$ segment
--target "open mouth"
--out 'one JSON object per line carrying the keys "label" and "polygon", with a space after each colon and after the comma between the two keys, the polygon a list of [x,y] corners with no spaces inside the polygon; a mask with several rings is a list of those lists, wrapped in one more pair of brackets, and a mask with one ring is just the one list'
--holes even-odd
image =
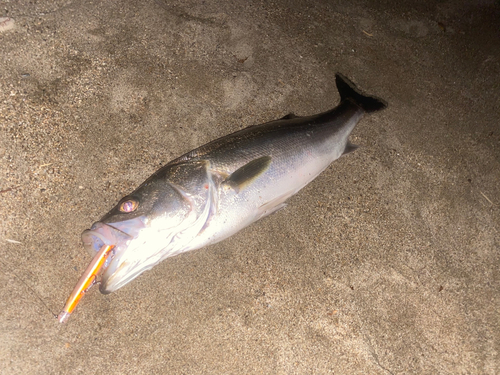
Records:
{"label": "open mouth", "polygon": [[113,226],[102,222],[98,222],[93,225],[91,229],[87,230],[82,233],[82,240],[85,248],[89,251],[93,258],[83,273],[69,297],[62,311],[57,317],[59,322],[63,323],[67,321],[81,298],[94,284],[99,284],[101,293],[108,294],[122,286],[126,281],[121,280],[111,282],[111,286],[109,282],[120,268],[121,264],[120,260],[125,252],[130,241],[134,239],[145,225],[143,220],[139,217],[126,221],[118,222]]}
{"label": "open mouth", "polygon": [[94,223],[91,229],[85,230],[82,234],[82,241],[85,249],[94,257],[103,246],[113,246],[112,252],[103,265],[100,272],[99,289],[101,293],[108,294],[119,288],[110,286],[108,281],[119,268],[121,255],[124,253],[128,246],[129,242],[138,236],[140,230],[144,228],[144,223],[139,217],[134,219],[113,223],[106,223],[100,222]]}

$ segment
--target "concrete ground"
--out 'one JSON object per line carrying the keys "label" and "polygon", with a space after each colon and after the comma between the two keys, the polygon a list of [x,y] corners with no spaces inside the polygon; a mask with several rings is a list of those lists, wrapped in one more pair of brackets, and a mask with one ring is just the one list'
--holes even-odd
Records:
{"label": "concrete ground", "polygon": [[[0,6],[0,21],[0,371],[7,374],[500,374],[500,249],[500,42],[498,1],[285,1],[67,1],[5,1]],[[290,112],[306,116],[334,107],[339,99],[333,77],[339,70],[369,93],[387,99],[388,109],[363,119],[351,137],[361,148],[336,162],[289,202],[288,207],[221,243],[167,260],[114,294],[102,295],[94,288],[84,297],[67,324],[58,324],[49,311],[58,313],[90,259],[80,243],[80,233],[164,163],[204,143],[247,126],[278,118]]]}

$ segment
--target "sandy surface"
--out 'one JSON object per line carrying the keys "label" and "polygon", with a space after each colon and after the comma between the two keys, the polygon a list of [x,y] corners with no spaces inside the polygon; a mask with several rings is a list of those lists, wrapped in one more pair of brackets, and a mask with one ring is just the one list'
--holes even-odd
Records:
{"label": "sandy surface", "polygon": [[[4,374],[500,374],[500,236],[500,67],[499,2],[489,1],[410,2],[326,1],[92,1],[87,2],[19,0],[1,3],[0,56],[0,367]],[[361,149],[339,160],[289,202],[288,207],[219,244],[169,259],[114,294],[104,296],[93,289],[82,301],[66,325],[59,324],[48,310],[58,313],[90,258],[80,244],[80,234],[163,163],[208,141],[253,124],[275,119],[289,112],[307,116],[330,108],[339,102],[333,75],[340,70],[367,92],[388,100],[389,109],[362,120],[351,138]]]}

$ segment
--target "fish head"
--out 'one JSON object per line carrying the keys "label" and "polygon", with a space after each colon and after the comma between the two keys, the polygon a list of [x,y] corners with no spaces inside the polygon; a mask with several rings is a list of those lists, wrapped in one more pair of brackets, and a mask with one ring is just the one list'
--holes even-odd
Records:
{"label": "fish head", "polygon": [[100,281],[100,290],[104,295],[115,291],[131,281],[145,271],[150,269],[166,257],[171,255],[179,245],[173,246],[176,242],[180,232],[189,228],[193,220],[193,212],[192,205],[188,198],[180,191],[174,187],[159,180],[147,181],[131,194],[122,198],[114,208],[90,228],[82,233],[82,241],[85,247],[91,254],[95,254],[104,245],[114,245],[112,253],[104,265]]}

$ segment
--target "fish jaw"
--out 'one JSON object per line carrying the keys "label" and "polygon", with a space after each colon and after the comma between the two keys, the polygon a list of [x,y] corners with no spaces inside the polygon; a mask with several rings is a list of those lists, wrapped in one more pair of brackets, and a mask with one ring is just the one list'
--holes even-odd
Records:
{"label": "fish jaw", "polygon": [[131,244],[147,226],[147,220],[143,217],[137,217],[133,219],[109,224],[110,223],[98,222],[94,223],[92,227],[82,233],[82,241],[85,249],[93,256],[97,253],[102,246],[114,246],[112,253],[103,265],[101,279],[99,280],[101,293],[106,290],[107,279],[112,275],[124,256],[129,250]]}
{"label": "fish jaw", "polygon": [[125,285],[160,262],[165,253],[171,251],[172,245],[175,243],[174,238],[179,228],[171,228],[165,218],[157,218],[144,227],[137,231],[136,235],[128,240],[122,247],[118,249],[117,253],[103,273],[99,289],[104,294],[112,293]]}

